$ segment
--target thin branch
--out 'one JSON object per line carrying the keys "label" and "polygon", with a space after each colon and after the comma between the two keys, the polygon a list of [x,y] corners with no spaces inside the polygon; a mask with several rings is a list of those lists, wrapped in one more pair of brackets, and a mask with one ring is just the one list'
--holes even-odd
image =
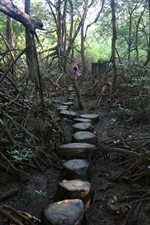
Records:
{"label": "thin branch", "polygon": [[13,66],[22,55],[26,52],[27,48],[26,46],[26,48],[21,51],[21,52],[12,63],[7,70],[3,75],[0,80],[0,88],[2,86],[2,82]]}

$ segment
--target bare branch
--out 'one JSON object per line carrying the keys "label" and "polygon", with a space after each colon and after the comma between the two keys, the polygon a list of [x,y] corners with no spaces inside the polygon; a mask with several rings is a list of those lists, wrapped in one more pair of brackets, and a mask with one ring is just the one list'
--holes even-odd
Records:
{"label": "bare branch", "polygon": [[41,20],[35,17],[29,15],[21,11],[20,10],[19,8],[12,3],[12,1],[8,0],[0,0],[0,12],[2,12],[7,15],[13,18],[23,24],[30,33],[35,34],[35,29],[43,30],[43,24]]}

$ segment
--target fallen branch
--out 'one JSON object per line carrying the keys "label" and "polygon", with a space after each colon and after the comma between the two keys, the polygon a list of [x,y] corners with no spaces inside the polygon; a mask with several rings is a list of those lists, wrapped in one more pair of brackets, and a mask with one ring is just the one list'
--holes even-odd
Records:
{"label": "fallen branch", "polygon": [[135,150],[131,151],[125,149],[119,148],[104,147],[106,148],[102,147],[94,147],[96,148],[86,149],[87,153],[100,152],[108,152],[115,153],[113,152],[117,153],[127,155],[135,158],[141,160],[139,161],[143,161],[149,158],[150,158],[150,152],[140,153],[135,152],[133,151]]}
{"label": "fallen branch", "polygon": [[[7,70],[3,75],[0,80],[0,86],[2,86],[2,82],[3,80],[9,72],[13,66],[24,53],[26,52],[27,48],[28,47],[24,48],[21,52],[12,63]],[[1,0],[0,0],[0,4],[1,2]]]}
{"label": "fallen branch", "polygon": [[7,212],[9,211],[4,210],[2,205],[1,207],[0,205],[0,213],[3,214],[7,219],[8,217],[8,220],[13,222],[17,225],[25,225],[23,223],[19,221],[15,218],[13,217],[15,216],[9,215],[11,214]]}
{"label": "fallen branch", "polygon": [[52,119],[59,131],[61,136],[63,137],[64,141],[65,142],[66,142],[66,138],[65,138],[63,130],[62,130],[54,118],[51,112],[50,111],[49,109],[48,111]]}
{"label": "fallen branch", "polygon": [[12,189],[0,195],[0,202],[12,197],[18,193],[20,189],[20,187],[19,187]]}
{"label": "fallen branch", "polygon": [[29,177],[29,174],[28,174],[22,170],[17,169],[5,156],[1,151],[0,153],[0,157],[1,155],[2,159],[4,159],[7,163],[13,170],[13,171],[21,176],[23,176],[23,174],[26,178]]}
{"label": "fallen branch", "polygon": [[[11,221],[15,223],[17,225],[24,225],[24,223],[20,222],[19,219],[20,219],[25,222],[25,224],[31,225],[35,225],[34,224],[31,220],[38,222],[40,222],[40,220],[39,219],[35,217],[30,215],[30,214],[25,212],[19,211],[8,205],[4,205],[0,206],[0,213],[2,214]],[[11,213],[15,214],[15,216],[19,217],[18,218],[17,220],[14,216],[14,215],[12,217]],[[8,212],[9,211],[11,212]]]}
{"label": "fallen branch", "polygon": [[4,133],[5,133],[12,145],[16,145],[16,143],[9,131],[5,125],[2,119],[0,119],[0,125],[1,131],[2,129]]}

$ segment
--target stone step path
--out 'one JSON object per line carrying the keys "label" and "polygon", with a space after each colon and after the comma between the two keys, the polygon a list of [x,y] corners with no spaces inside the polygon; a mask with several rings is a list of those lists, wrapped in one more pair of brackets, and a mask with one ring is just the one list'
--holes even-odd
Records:
{"label": "stone step path", "polygon": [[64,174],[63,174],[65,179],[69,180],[76,179],[86,180],[90,181],[91,179],[91,172],[90,165],[88,161],[84,159],[71,159],[73,160],[69,160],[65,162],[63,166],[64,166]]}
{"label": "stone step path", "polygon": [[72,137],[72,142],[87,143],[96,145],[98,143],[98,139],[97,135],[92,132],[86,131],[79,131],[75,133],[74,133]]}
{"label": "stone step path", "polygon": [[66,105],[62,105],[58,107],[57,110],[58,111],[64,110],[68,110],[68,106]]}
{"label": "stone step path", "polygon": [[73,105],[75,103],[73,101],[70,101],[62,103],[62,105],[69,106]]}
{"label": "stone step path", "polygon": [[68,144],[63,144],[58,146],[57,153],[58,151],[58,155],[60,158],[64,158],[67,159],[76,157],[77,158],[89,158],[89,155],[88,148],[89,150],[95,147],[95,145],[87,143],[66,143]]}
{"label": "stone step path", "polygon": [[88,119],[92,120],[92,122],[93,124],[99,122],[99,114],[83,114],[79,116],[83,119]]}
{"label": "stone step path", "polygon": [[[90,181],[92,176],[91,171],[90,165],[87,159],[92,150],[98,142],[98,137],[94,132],[94,128],[93,124],[97,123],[99,120],[99,114],[83,114],[79,115],[75,112],[71,110],[71,106],[74,104],[75,96],[73,84],[68,87],[68,94],[67,101],[63,103],[56,109],[61,117],[64,117],[72,120],[72,143],[64,144],[58,146],[58,157],[68,160],[64,162],[63,167],[62,174],[65,180],[59,183],[55,195],[54,202],[46,207],[43,211],[41,217],[41,225],[81,225],[85,224],[85,217],[84,215],[86,207],[87,209],[90,205],[91,199],[92,198],[91,191],[91,185]],[[70,158],[76,158],[74,159],[68,159]]]}
{"label": "stone step path", "polygon": [[56,202],[59,201],[61,201],[65,199],[81,199],[83,201],[85,208],[88,208],[90,204],[92,192],[91,191],[91,184],[90,182],[77,179],[73,179],[75,180],[64,180],[61,182],[59,184],[56,191],[55,198],[54,198]]}
{"label": "stone step path", "polygon": [[73,118],[75,119],[71,122],[76,123],[80,123],[78,122],[85,123],[92,123],[92,120],[91,119],[79,118]]}
{"label": "stone step path", "polygon": [[65,200],[59,201],[51,204],[43,211],[41,219],[41,225],[82,225],[84,220],[84,210],[85,212],[83,201],[79,199],[69,199]]}
{"label": "stone step path", "polygon": [[61,117],[65,117],[71,119],[72,119],[78,116],[79,115],[75,112],[70,110],[61,110],[60,112],[59,110],[59,114]]}
{"label": "stone step path", "polygon": [[84,123],[78,122],[80,123],[76,123],[72,125],[72,132],[74,133],[80,131],[89,131],[93,132],[94,130],[94,128],[91,123],[83,122]]}

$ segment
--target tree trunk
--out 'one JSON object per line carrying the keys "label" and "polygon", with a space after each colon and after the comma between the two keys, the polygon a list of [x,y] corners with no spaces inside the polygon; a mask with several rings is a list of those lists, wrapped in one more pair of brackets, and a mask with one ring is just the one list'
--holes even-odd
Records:
{"label": "tree trunk", "polygon": [[86,72],[86,68],[85,55],[85,44],[88,28],[92,25],[97,22],[99,18],[103,8],[105,0],[102,0],[101,8],[100,9],[94,20],[86,26],[86,30],[85,27],[85,20],[87,16],[88,9],[94,4],[94,1],[92,1],[89,3],[88,1],[83,3],[85,3],[85,4],[83,8],[84,8],[83,14],[81,20],[81,58],[83,69],[82,74],[83,76]]}
{"label": "tree trunk", "polygon": [[[57,28],[58,44],[58,52],[59,66],[62,70],[66,71],[66,65],[65,60],[66,62],[65,58],[66,52],[65,54],[66,50],[66,2],[68,1],[65,1],[64,6],[62,5],[62,1],[60,0],[58,0],[57,13]],[[62,6],[63,7],[63,11],[62,8]]]}
{"label": "tree trunk", "polygon": [[30,33],[35,34],[35,29],[39,29],[41,30],[43,29],[43,25],[42,21],[36,18],[37,17],[30,16],[27,14],[19,10],[19,8],[13,4],[11,0],[0,0],[0,11],[9,16],[13,18],[23,24]]}
{"label": "tree trunk", "polygon": [[147,66],[150,60],[150,0],[147,1],[148,3],[149,17],[149,29],[148,40],[148,44],[147,57],[145,63],[144,61],[144,66]]}
{"label": "tree trunk", "polygon": [[79,106],[79,109],[83,110],[84,108],[81,96],[79,87],[78,83],[76,79],[73,79],[73,83],[77,97],[78,102]]}
{"label": "tree trunk", "polygon": [[139,53],[138,44],[138,40],[139,36],[138,38],[139,34],[140,22],[142,18],[146,8],[145,6],[144,8],[141,12],[140,16],[136,24],[136,32],[135,43],[136,57],[137,62],[139,59]]}
{"label": "tree trunk", "polygon": [[132,12],[129,12],[129,27],[128,40],[128,64],[130,64],[131,52],[132,39],[131,39],[132,25]]}
{"label": "tree trunk", "polygon": [[113,84],[115,85],[117,81],[117,75],[116,60],[116,41],[117,37],[116,26],[116,19],[115,4],[115,0],[111,0],[111,4],[112,16],[112,44],[111,49],[112,47],[111,51],[112,49],[112,56],[111,56],[113,67]]}
{"label": "tree trunk", "polygon": [[85,74],[86,69],[85,56],[85,45],[84,47],[85,39],[84,32],[85,24],[85,20],[87,13],[87,7],[85,7],[82,18],[81,19],[81,60],[83,68],[82,72],[82,76],[86,75]]}
{"label": "tree trunk", "polygon": [[[7,16],[6,31],[7,48],[10,50],[11,50],[12,46],[12,40],[13,34],[12,19],[11,17]],[[10,59],[9,65],[14,61],[14,57],[12,52],[10,51],[11,61]],[[14,73],[14,67],[12,67],[11,72],[13,75]]]}
{"label": "tree trunk", "polygon": [[[43,113],[43,118],[45,115],[45,111],[44,102],[42,86],[41,81],[41,75],[40,73],[38,59],[37,54],[36,47],[34,39],[34,35],[32,34],[26,29],[26,47],[27,45],[26,57],[28,68],[29,73],[31,78],[33,79],[35,83],[36,91],[39,90],[41,102],[42,111]],[[30,0],[25,0],[25,12],[30,15]]]}
{"label": "tree trunk", "polygon": [[12,22],[12,18],[8,16],[7,17],[6,32],[6,38],[8,43],[11,48],[12,46],[12,39],[13,33]]}

